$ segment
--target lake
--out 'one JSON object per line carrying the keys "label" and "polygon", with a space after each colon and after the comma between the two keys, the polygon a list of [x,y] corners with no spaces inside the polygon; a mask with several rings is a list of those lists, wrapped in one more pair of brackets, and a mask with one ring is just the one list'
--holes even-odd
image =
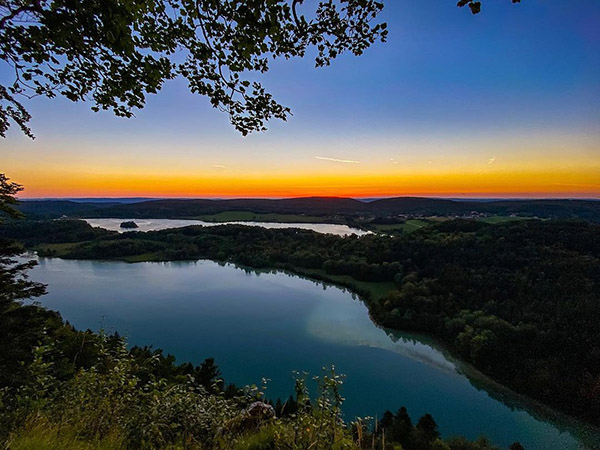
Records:
{"label": "lake", "polygon": [[[242,385],[261,382],[262,376],[270,379],[267,395],[272,398],[289,396],[293,389],[293,370],[319,374],[322,367],[335,364],[337,372],[347,375],[342,393],[347,399],[343,407],[347,418],[380,414],[386,409],[396,410],[404,404],[415,421],[426,412],[433,414],[443,435],[461,434],[473,439],[483,434],[504,448],[518,440],[529,450],[565,450],[585,448],[576,437],[583,429],[556,417],[550,420],[538,410],[527,407],[516,396],[490,388],[487,382],[465,376],[461,366],[428,340],[408,334],[391,333],[372,324],[364,303],[346,290],[281,272],[257,272],[209,261],[126,264],[122,262],[94,261],[72,261],[40,257],[39,265],[32,270],[31,279],[49,284],[49,294],[42,298],[42,304],[61,313],[64,318],[80,329],[117,331],[127,337],[129,344],[152,345],[175,355],[178,361],[199,363],[208,357],[214,357],[226,381]],[[598,435],[590,432],[585,441],[599,443]]]}
{"label": "lake", "polygon": [[[93,218],[91,219],[83,219],[92,226],[120,232],[139,231],[155,231],[172,228],[178,228],[192,225],[211,226],[234,224],[278,229],[285,228],[295,228],[311,230],[321,233],[343,236],[354,234],[359,236],[370,233],[370,232],[340,224],[304,223],[289,223],[267,222],[242,221],[220,222],[207,222],[199,220],[173,219],[135,219]],[[139,227],[135,229],[122,229],[119,224],[126,221],[134,221]]]}

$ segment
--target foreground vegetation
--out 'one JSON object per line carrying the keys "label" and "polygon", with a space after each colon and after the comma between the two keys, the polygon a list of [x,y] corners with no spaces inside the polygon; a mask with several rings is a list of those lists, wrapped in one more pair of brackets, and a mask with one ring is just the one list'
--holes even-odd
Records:
{"label": "foreground vegetation", "polygon": [[496,224],[459,220],[437,223],[400,237],[374,235],[341,237],[293,229],[272,230],[241,226],[191,227],[154,232],[118,234],[90,227],[82,221],[60,221],[7,224],[0,232],[40,251],[41,255],[86,259],[163,260],[208,258],[219,261],[230,261],[257,268],[280,268],[344,285],[364,296],[374,321],[391,328],[427,332],[444,341],[453,352],[499,382],[567,413],[598,425],[600,415],[600,323],[600,226],[583,222],[526,220]]}
{"label": "foreground vegetation", "polygon": [[[129,448],[154,449],[231,449],[248,450],[303,449],[480,450],[498,450],[483,437],[473,443],[461,438],[441,439],[434,419],[427,413],[414,425],[405,408],[401,408],[396,414],[386,411],[380,421],[357,419],[349,424],[343,421],[341,413],[342,398],[340,390],[343,378],[332,370],[314,379],[317,389],[316,397],[311,399],[305,378],[297,378],[295,396],[273,407],[255,386],[239,390],[233,387],[224,392],[215,366],[205,362],[201,367],[190,370],[190,365],[178,366],[159,352],[136,348],[128,352],[120,338],[87,334],[94,342],[95,359],[89,368],[80,368],[71,376],[61,380],[55,366],[57,343],[33,347],[33,358],[28,367],[28,379],[13,391],[7,389],[3,398],[4,413],[0,417],[0,441],[9,449],[125,449]],[[522,449],[516,442],[510,449]]]}

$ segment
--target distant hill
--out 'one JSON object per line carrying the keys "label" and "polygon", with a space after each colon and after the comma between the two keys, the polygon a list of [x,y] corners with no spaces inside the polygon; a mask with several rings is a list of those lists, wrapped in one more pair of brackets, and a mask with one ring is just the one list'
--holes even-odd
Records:
{"label": "distant hill", "polygon": [[88,198],[71,198],[59,199],[62,200],[66,200],[81,203],[91,203],[114,204],[122,204],[135,203],[154,200],[158,200],[160,198],[144,197],[128,197],[108,198],[100,197],[98,198],[92,197]]}
{"label": "distant hill", "polygon": [[507,216],[512,214],[530,217],[551,218],[559,218],[563,219],[574,218],[583,219],[600,223],[600,202],[592,200],[553,199],[549,200],[522,200],[460,201],[445,199],[437,199],[400,197],[387,199],[377,200],[367,204],[368,208],[372,214],[383,215],[404,214],[443,215],[441,216],[468,214],[472,212],[495,215],[502,215]]}
{"label": "distant hill", "polygon": [[440,215],[463,214],[474,210],[476,203],[466,202],[461,202],[445,199],[426,198],[414,197],[399,197],[377,200],[367,204],[367,209],[370,213],[378,215],[411,214],[436,215]]}
{"label": "distant hill", "polygon": [[91,217],[140,218],[188,218],[227,211],[249,211],[259,213],[301,214],[321,216],[342,215],[356,215],[365,211],[365,203],[349,198],[308,197],[306,198],[274,199],[238,199],[216,200],[201,199],[183,200],[159,200],[123,205],[115,205],[99,209],[95,208],[89,211]]}
{"label": "distant hill", "polygon": [[593,200],[504,200],[491,202],[481,204],[480,209],[500,215],[506,215],[511,214],[558,218],[578,218],[596,222],[600,222],[600,202]]}
{"label": "distant hill", "polygon": [[528,217],[575,219],[582,219],[600,223],[600,202],[592,200],[522,200],[462,201],[434,198],[404,197],[380,199],[367,202],[349,198],[321,197],[306,197],[283,199],[233,199],[221,200],[199,199],[167,199],[144,201],[132,203],[100,202],[79,202],[63,200],[46,200],[26,201],[19,204],[19,209],[32,218],[48,218],[65,216],[78,217],[151,218],[190,218],[227,211],[248,211],[258,213],[301,214],[326,217],[343,217],[348,219],[360,217],[384,217],[401,215],[446,216],[463,216],[473,213],[493,215],[516,215]]}
{"label": "distant hill", "polygon": [[67,200],[27,200],[20,203],[16,208],[31,219],[42,219],[57,218],[62,216],[77,217],[84,217],[88,212],[93,211],[98,208],[102,208],[117,205],[117,203],[103,203],[101,204],[76,202]]}

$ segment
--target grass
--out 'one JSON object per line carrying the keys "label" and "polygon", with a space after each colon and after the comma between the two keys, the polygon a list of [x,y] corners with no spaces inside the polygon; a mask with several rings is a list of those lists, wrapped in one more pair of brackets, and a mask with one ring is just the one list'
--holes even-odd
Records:
{"label": "grass", "polygon": [[126,447],[121,436],[116,432],[97,440],[81,439],[73,427],[66,425],[60,427],[39,418],[35,423],[29,423],[25,425],[24,429],[10,437],[6,448],[13,450],[55,450],[59,449],[80,450],[125,450]]}
{"label": "grass", "polygon": [[68,253],[70,250],[79,245],[83,242],[78,242],[74,243],[68,243],[46,244],[41,244],[37,246],[32,249],[40,253],[40,255],[45,256],[61,257]]}
{"label": "grass", "polygon": [[494,224],[523,220],[528,218],[526,217],[503,216],[491,216],[485,218],[479,219],[483,222],[490,224]]}
{"label": "grass", "polygon": [[154,252],[150,252],[136,255],[123,257],[118,259],[129,263],[144,262],[162,261],[158,253]]}
{"label": "grass", "polygon": [[[312,421],[305,416],[298,419],[305,425],[298,431],[298,423],[288,420],[273,421],[251,429],[233,439],[224,427],[225,432],[210,448],[197,441],[180,441],[173,443],[166,443],[158,446],[150,444],[144,445],[140,448],[149,449],[176,450],[198,450],[208,448],[238,450],[270,450],[284,448],[309,448],[335,450],[360,450],[345,427],[340,425],[328,430],[333,435],[324,437],[325,442],[318,446],[314,446],[317,442],[318,418],[312,415]],[[128,445],[125,430],[119,427],[100,437],[90,437],[80,432],[87,424],[84,417],[77,423],[57,425],[38,415],[34,420],[30,420],[8,438],[5,448],[12,450],[124,450],[132,447]],[[305,445],[293,445],[296,440]],[[330,446],[327,440],[335,441]]]}
{"label": "grass", "polygon": [[324,223],[325,219],[322,217],[299,215],[287,214],[265,213],[256,213],[248,211],[227,211],[216,214],[196,216],[192,219],[201,220],[208,222],[219,222],[242,221],[270,222],[283,223]]}
{"label": "grass", "polygon": [[321,269],[314,269],[296,268],[293,272],[312,278],[344,286],[354,291],[358,294],[367,293],[371,299],[376,300],[384,297],[392,291],[397,289],[396,285],[392,282],[369,282],[357,280],[348,275],[331,275]]}
{"label": "grass", "polygon": [[[449,219],[442,217],[431,217],[433,218],[421,219],[407,219],[404,223],[394,224],[369,224],[378,232],[386,232],[391,233],[400,231],[403,234],[408,234],[433,223],[440,222]],[[501,216],[491,216],[478,219],[476,219],[489,224],[496,224],[527,219],[527,217]]]}
{"label": "grass", "polygon": [[371,226],[375,228],[376,231],[381,232],[387,232],[400,231],[405,234],[413,232],[430,224],[429,220],[413,219],[407,219],[404,223],[392,224],[371,224]]}

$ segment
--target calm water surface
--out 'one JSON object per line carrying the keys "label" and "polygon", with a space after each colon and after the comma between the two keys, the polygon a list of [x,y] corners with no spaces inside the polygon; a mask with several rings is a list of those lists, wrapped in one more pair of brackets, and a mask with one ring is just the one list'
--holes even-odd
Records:
{"label": "calm water surface", "polygon": [[[395,410],[405,404],[414,420],[427,411],[433,415],[443,435],[461,434],[473,439],[482,433],[504,448],[518,440],[529,450],[564,450],[585,448],[575,436],[581,431],[576,427],[546,421],[513,398],[496,394],[480,382],[470,381],[444,353],[426,342],[409,335],[391,334],[373,324],[363,303],[347,291],[284,273],[258,273],[208,261],[128,264],[120,262],[74,261],[41,258],[31,278],[49,284],[49,294],[41,300],[44,305],[59,312],[78,328],[116,330],[127,337],[130,344],[153,345],[175,355],[180,362],[189,361],[199,363],[207,357],[214,357],[227,381],[242,385],[260,382],[262,376],[270,379],[267,395],[286,397],[293,391],[292,371],[303,370],[317,375],[323,366],[335,364],[337,371],[348,375],[344,386],[345,412],[348,417],[380,414],[386,409]],[[592,434],[585,439],[591,443],[597,437]]]}
{"label": "calm water surface", "polygon": [[[312,230],[320,233],[333,234],[343,236],[354,234],[359,236],[370,233],[366,231],[340,224],[300,223],[286,223],[264,222],[241,221],[223,222],[208,222],[197,220],[173,219],[126,219],[101,218],[97,219],[83,219],[92,226],[120,232],[135,231],[154,231],[172,228],[178,228],[192,225],[211,226],[230,224],[237,224],[251,226],[258,226],[266,228],[295,228]],[[124,229],[119,226],[123,221],[134,221],[139,227],[135,229]]]}

